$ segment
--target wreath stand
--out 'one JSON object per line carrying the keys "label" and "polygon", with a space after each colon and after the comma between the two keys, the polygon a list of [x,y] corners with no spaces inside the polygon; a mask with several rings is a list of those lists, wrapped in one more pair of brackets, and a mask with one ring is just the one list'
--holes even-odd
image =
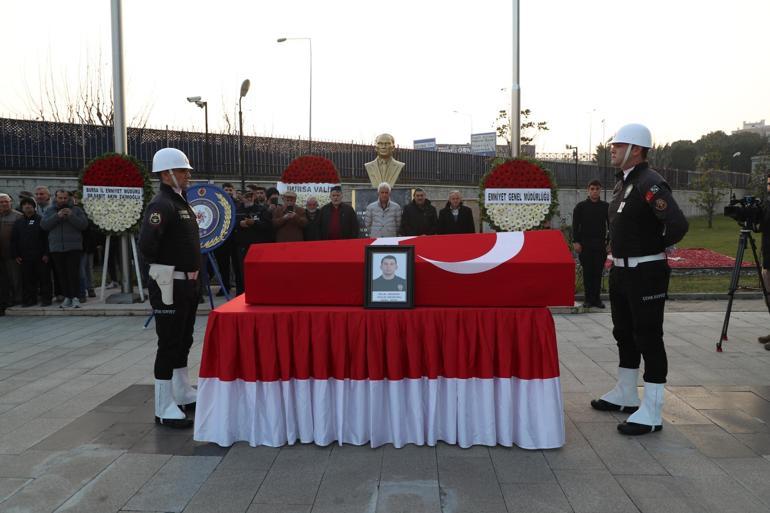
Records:
{"label": "wreath stand", "polygon": [[[215,259],[213,256],[211,251],[200,254],[206,256],[214,271],[214,274],[218,282],[226,300],[230,302],[231,298],[229,291],[224,286],[223,279]],[[207,266],[205,264],[201,266],[200,275],[201,279],[206,287],[211,309],[214,310],[214,301],[208,274]],[[144,328],[146,329],[152,321],[154,317],[154,310],[144,323]]]}
{"label": "wreath stand", "polygon": [[[102,271],[100,299],[104,301],[106,278],[110,253],[111,239],[112,235],[107,235],[105,244],[105,248]],[[137,280],[141,302],[145,301],[143,286],[139,265],[138,254],[135,240],[133,236],[128,236],[131,242],[131,246]],[[128,265],[123,268],[128,269]]]}

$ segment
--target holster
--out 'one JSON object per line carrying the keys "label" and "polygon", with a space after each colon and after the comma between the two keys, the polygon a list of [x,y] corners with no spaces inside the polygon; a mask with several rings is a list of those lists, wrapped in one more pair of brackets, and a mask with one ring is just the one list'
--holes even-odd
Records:
{"label": "holster", "polygon": [[172,305],[174,301],[173,293],[174,283],[173,273],[174,273],[175,266],[156,264],[151,264],[149,268],[149,275],[156,283],[160,289],[162,302],[167,305]]}

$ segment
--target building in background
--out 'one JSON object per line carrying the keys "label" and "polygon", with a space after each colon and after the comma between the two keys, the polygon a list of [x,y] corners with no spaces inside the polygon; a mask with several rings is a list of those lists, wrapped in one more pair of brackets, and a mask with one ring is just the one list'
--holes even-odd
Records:
{"label": "building in background", "polygon": [[734,135],[738,133],[755,133],[765,138],[770,137],[770,125],[766,124],[764,119],[758,122],[743,122],[743,128],[733,131],[732,134]]}

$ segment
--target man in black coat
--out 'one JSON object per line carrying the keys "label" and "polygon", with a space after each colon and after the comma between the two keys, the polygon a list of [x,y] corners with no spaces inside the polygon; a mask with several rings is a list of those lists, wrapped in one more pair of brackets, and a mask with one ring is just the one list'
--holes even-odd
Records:
{"label": "man in black coat", "polygon": [[306,201],[304,212],[307,222],[303,229],[304,241],[314,241],[321,240],[320,210],[318,208],[318,199],[314,196],[309,196]]}
{"label": "man in black coat", "polygon": [[600,300],[601,279],[607,255],[606,251],[608,230],[608,203],[600,199],[602,186],[600,180],[592,180],[588,185],[588,198],[576,205],[573,211],[573,248],[578,255],[583,272],[583,279],[585,295],[584,308],[593,306],[604,309],[606,305]]}
{"label": "man in black coat", "polygon": [[40,227],[41,216],[37,214],[35,201],[31,198],[26,197],[21,200],[20,205],[24,216],[16,221],[13,227],[11,238],[11,250],[12,256],[21,267],[22,283],[22,307],[28,307],[37,305],[38,290],[41,298],[42,306],[50,306],[52,302],[52,297],[48,249],[48,233]]}
{"label": "man in black coat", "polygon": [[320,210],[320,230],[321,240],[356,239],[359,235],[359,223],[355,210],[349,205],[342,202],[342,192],[340,186],[333,186],[330,191],[330,196],[331,202],[326,204]]}
{"label": "man in black coat", "polygon": [[427,198],[425,191],[421,188],[416,188],[413,196],[413,200],[403,208],[399,233],[402,236],[432,235],[437,233],[438,219],[436,210]]}
{"label": "man in black coat", "polygon": [[450,193],[445,207],[439,212],[438,221],[438,234],[448,234],[475,233],[475,224],[471,209],[463,205],[461,193],[455,190]]}
{"label": "man in black coat", "polygon": [[243,198],[243,203],[239,205],[236,211],[236,218],[238,222],[234,234],[234,241],[238,248],[238,260],[237,264],[240,272],[236,273],[236,295],[244,293],[243,263],[250,246],[253,244],[274,242],[274,233],[272,223],[272,214],[265,203],[255,203],[256,191],[252,190],[247,190]]}

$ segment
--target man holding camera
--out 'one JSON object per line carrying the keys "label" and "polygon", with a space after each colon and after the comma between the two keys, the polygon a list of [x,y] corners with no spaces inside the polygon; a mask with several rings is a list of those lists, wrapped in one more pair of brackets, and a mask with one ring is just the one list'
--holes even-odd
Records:
{"label": "man holding camera", "polygon": [[[243,200],[236,210],[236,218],[238,222],[235,231],[235,242],[238,248],[238,261],[239,271],[236,275],[236,295],[244,293],[243,269],[243,261],[251,245],[258,243],[268,243],[274,241],[272,222],[272,216],[265,203],[265,188],[253,188],[247,187]],[[262,202],[254,201],[261,191]]]}
{"label": "man holding camera", "polygon": [[303,229],[308,221],[303,208],[296,206],[297,195],[294,191],[288,190],[283,194],[283,205],[278,205],[272,213],[272,220],[275,233],[275,242],[295,242],[304,240],[304,234]]}
{"label": "man holding camera", "polygon": [[[673,197],[669,186],[661,176],[647,165],[647,155],[652,145],[651,133],[645,126],[637,124],[622,126],[613,139],[611,147],[612,165],[620,170],[616,175],[617,181],[609,208],[609,223],[610,241],[613,263],[609,278],[609,289],[613,326],[613,335],[617,342],[619,357],[618,381],[615,387],[600,398],[591,401],[591,406],[597,410],[634,412],[626,421],[618,425],[618,431],[626,435],[641,435],[662,430],[662,411],[667,371],[667,358],[663,340],[664,305],[667,294],[670,270],[666,260],[666,249],[681,240],[688,230],[688,222]],[[637,387],[639,367],[644,357],[644,397],[640,402]]]}

